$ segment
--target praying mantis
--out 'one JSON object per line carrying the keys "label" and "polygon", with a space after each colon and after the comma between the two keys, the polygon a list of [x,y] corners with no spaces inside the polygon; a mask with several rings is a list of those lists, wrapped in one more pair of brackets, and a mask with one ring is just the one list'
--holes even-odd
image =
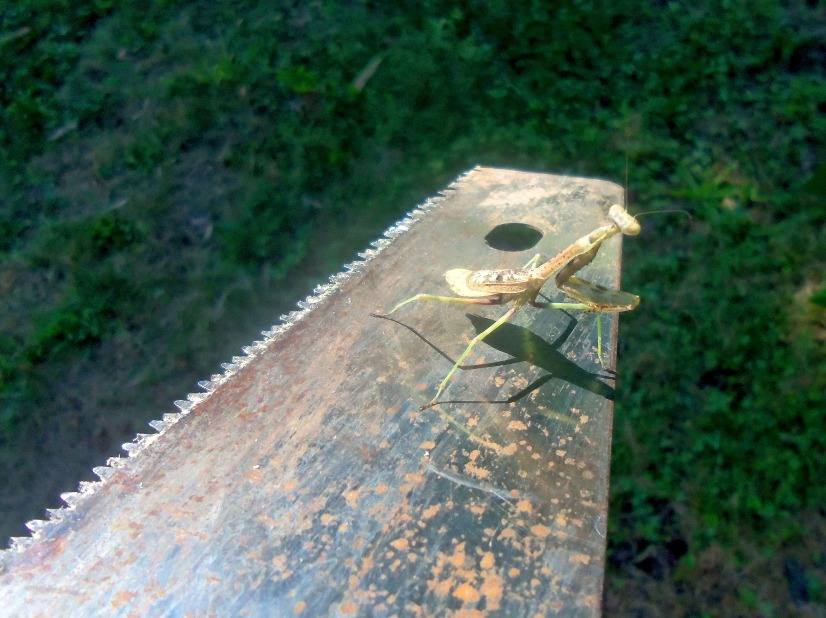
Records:
{"label": "praying mantis", "polygon": [[[639,296],[619,290],[612,290],[577,277],[576,273],[593,261],[603,243],[617,234],[635,236],[640,233],[640,224],[622,205],[614,204],[609,208],[608,217],[609,222],[581,237],[552,257],[543,262],[541,254],[537,254],[520,269],[476,270],[457,268],[446,271],[444,275],[449,286],[457,296],[444,296],[420,293],[398,303],[387,315],[392,314],[411,302],[424,300],[458,304],[501,305],[511,304],[510,308],[498,319],[472,339],[439,385],[433,399],[422,409],[434,406],[454,374],[476,345],[512,318],[527,304],[534,307],[605,313],[614,313],[633,310],[639,305]],[[576,302],[537,302],[541,289],[554,274],[557,288]],[[603,364],[601,319],[597,319],[597,352],[600,364]]]}

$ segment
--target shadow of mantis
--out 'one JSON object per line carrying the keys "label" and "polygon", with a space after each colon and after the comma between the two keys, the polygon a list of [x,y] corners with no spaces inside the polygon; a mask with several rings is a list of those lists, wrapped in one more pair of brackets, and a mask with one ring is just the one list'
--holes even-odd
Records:
{"label": "shadow of mantis", "polygon": [[[564,312],[569,321],[562,333],[552,342],[548,342],[528,329],[511,323],[504,324],[484,340],[486,344],[510,356],[511,358],[491,362],[472,365],[459,365],[458,369],[469,370],[504,366],[522,362],[527,362],[547,372],[522,389],[505,399],[487,400],[441,400],[422,406],[422,410],[440,404],[479,404],[484,403],[509,404],[518,401],[554,378],[562,380],[610,400],[614,399],[614,388],[601,380],[614,378],[613,372],[606,374],[588,372],[566,357],[558,350],[571,334],[578,323],[570,314]],[[394,322],[407,329],[441,356],[453,364],[455,360],[412,327],[388,315],[372,314],[372,316]],[[483,332],[493,324],[493,320],[472,314],[466,314],[477,333]]]}

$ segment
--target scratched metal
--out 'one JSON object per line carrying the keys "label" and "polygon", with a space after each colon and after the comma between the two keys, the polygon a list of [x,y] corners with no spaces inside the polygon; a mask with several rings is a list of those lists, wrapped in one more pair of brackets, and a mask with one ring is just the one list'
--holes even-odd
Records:
{"label": "scratched metal", "polygon": [[[480,344],[469,362],[480,364],[520,356],[534,360],[458,372],[443,397],[452,400],[503,400],[545,374],[553,377],[516,402],[450,404],[419,412],[451,365],[420,338],[402,325],[368,316],[418,292],[450,294],[441,274],[447,269],[516,267],[539,251],[549,256],[603,222],[609,205],[622,199],[621,188],[605,181],[479,168],[462,178],[440,204],[322,299],[308,317],[293,324],[140,452],[106,474],[101,486],[16,552],[5,552],[0,566],[0,613],[7,615],[324,615],[587,616],[599,614],[604,563],[613,388],[597,375],[594,316],[526,308],[492,345]],[[405,306],[396,317],[455,359],[473,335],[505,309],[422,302]],[[495,251],[483,237],[498,224],[524,222],[544,232],[539,245],[521,253]],[[614,237],[581,276],[611,286],[618,284],[620,240]],[[617,319],[606,317],[607,352],[613,360]],[[561,301],[551,280],[543,291]]]}

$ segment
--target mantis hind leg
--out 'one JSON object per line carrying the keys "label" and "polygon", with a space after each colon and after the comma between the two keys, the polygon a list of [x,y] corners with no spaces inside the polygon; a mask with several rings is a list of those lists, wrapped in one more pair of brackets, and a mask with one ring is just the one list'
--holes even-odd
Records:
{"label": "mantis hind leg", "polygon": [[459,304],[477,304],[485,305],[498,304],[500,300],[496,297],[468,298],[462,297],[443,296],[428,294],[416,294],[416,295],[400,302],[389,311],[386,315],[392,314],[405,305],[415,301],[425,300]]}
{"label": "mantis hind leg", "polygon": [[428,407],[434,404],[448,383],[451,377],[471,352],[474,346],[501,326],[512,318],[521,307],[518,305],[511,308],[490,326],[472,339],[467,347],[456,361],[451,369],[439,385],[436,393],[430,403],[423,407]]}

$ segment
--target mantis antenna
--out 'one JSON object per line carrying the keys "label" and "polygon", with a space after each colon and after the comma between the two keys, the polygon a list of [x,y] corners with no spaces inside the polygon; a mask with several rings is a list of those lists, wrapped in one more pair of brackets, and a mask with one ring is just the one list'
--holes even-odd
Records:
{"label": "mantis antenna", "polygon": [[637,217],[644,216],[651,214],[666,213],[681,213],[686,215],[689,219],[693,219],[692,214],[688,210],[684,209],[660,209],[654,210],[644,211],[640,213],[637,213],[633,216]]}
{"label": "mantis antenna", "polygon": [[[651,210],[633,214],[635,218],[651,214],[662,213],[683,213],[691,220],[693,217],[690,212],[684,209],[660,209],[656,210]],[[628,211],[629,201],[627,197],[629,193],[629,157],[626,151],[625,164],[625,192],[623,196],[624,206]]]}

